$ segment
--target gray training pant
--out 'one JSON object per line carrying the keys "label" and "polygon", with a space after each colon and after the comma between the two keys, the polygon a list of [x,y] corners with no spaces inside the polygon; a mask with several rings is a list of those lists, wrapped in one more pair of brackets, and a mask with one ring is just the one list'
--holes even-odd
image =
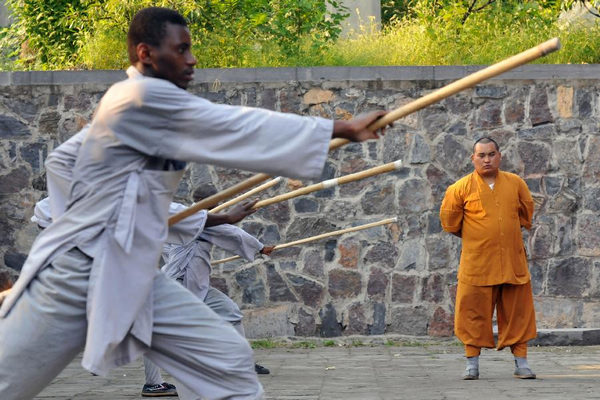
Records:
{"label": "gray training pant", "polygon": [[[20,400],[32,398],[51,382],[73,359],[84,348],[87,324],[86,319],[86,299],[89,276],[92,260],[76,248],[58,258],[38,275],[24,292],[8,315],[0,321],[0,400]],[[201,396],[208,399],[262,399],[262,388],[254,371],[252,352],[246,340],[227,323],[192,294],[176,282],[158,273],[154,280],[153,294],[154,320],[152,343],[145,356],[179,380],[178,390],[182,399],[197,399]]]}
{"label": "gray training pant", "polygon": [[[243,315],[238,305],[230,298],[216,288],[210,287],[204,300],[205,304],[222,318],[231,324],[241,336],[245,337],[245,334],[242,322]],[[144,356],[145,383],[149,385],[155,385],[163,383],[164,381],[159,368],[145,357]]]}

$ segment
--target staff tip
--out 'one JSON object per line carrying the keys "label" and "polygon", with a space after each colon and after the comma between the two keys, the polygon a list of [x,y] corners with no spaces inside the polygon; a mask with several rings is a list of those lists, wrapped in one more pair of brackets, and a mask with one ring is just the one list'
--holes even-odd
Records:
{"label": "staff tip", "polygon": [[556,37],[545,42],[540,44],[539,47],[542,54],[542,55],[546,55],[555,51],[556,51],[560,50],[561,46],[560,38]]}
{"label": "staff tip", "polygon": [[394,165],[395,169],[399,169],[402,165],[402,160],[398,160],[394,162]]}

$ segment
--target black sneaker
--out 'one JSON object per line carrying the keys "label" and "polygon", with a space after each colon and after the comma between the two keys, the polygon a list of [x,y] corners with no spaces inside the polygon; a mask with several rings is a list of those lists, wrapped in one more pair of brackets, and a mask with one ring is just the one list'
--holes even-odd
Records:
{"label": "black sneaker", "polygon": [[162,384],[151,385],[145,384],[143,387],[141,394],[144,397],[154,397],[173,396],[177,396],[178,394],[175,386],[167,382],[163,382]]}
{"label": "black sneaker", "polygon": [[255,372],[258,374],[270,374],[270,370],[266,368],[265,367],[255,363]]}

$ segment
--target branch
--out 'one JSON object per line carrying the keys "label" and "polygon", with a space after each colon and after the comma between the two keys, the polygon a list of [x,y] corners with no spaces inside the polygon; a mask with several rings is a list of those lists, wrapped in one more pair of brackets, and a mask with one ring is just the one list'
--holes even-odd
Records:
{"label": "branch", "polygon": [[581,2],[585,7],[589,13],[596,17],[599,17],[600,19],[600,14],[597,12],[593,11],[593,9],[589,6],[587,1],[586,0],[582,0]]}

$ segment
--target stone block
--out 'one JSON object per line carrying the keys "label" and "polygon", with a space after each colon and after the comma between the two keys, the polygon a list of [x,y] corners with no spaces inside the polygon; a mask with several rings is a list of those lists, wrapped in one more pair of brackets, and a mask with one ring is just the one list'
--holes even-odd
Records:
{"label": "stone block", "polygon": [[576,101],[578,112],[578,116],[581,118],[588,118],[592,116],[593,112],[594,105],[594,101],[592,92],[588,89],[578,88],[576,94]]}
{"label": "stone block", "polygon": [[325,277],[324,270],[324,260],[320,250],[310,250],[304,255],[303,262],[303,272],[313,277],[319,278],[321,279]]}
{"label": "stone block", "polygon": [[361,274],[355,271],[338,269],[334,269],[329,272],[329,276],[328,289],[329,293],[332,298],[350,298],[358,296],[362,289],[362,283]]}
{"label": "stone block", "polygon": [[371,264],[376,264],[382,266],[386,268],[393,268],[397,262],[398,252],[397,247],[391,243],[387,242],[379,242],[372,247],[366,254],[363,260],[364,263]]}
{"label": "stone block", "polygon": [[298,213],[307,213],[314,212],[318,211],[318,203],[314,199],[302,197],[303,198],[296,198],[293,202],[295,211]]}
{"label": "stone block", "polygon": [[367,293],[369,297],[374,299],[385,300],[389,281],[388,275],[385,271],[379,268],[371,269],[367,286]]}
{"label": "stone block", "polygon": [[392,308],[390,312],[389,329],[389,333],[395,333],[409,335],[426,335],[430,318],[425,307],[419,306],[398,306]]}
{"label": "stone block", "polygon": [[435,159],[439,165],[443,165],[446,172],[454,173],[456,176],[460,176],[464,175],[466,171],[470,171],[472,168],[470,160],[471,149],[459,138],[445,134],[437,143],[435,149]]}
{"label": "stone block", "polygon": [[297,300],[286,283],[273,264],[266,264],[265,268],[267,273],[267,282],[269,290],[269,300],[272,302],[279,302],[288,301],[293,302]]}
{"label": "stone block", "polygon": [[242,290],[242,300],[244,304],[253,304],[257,306],[264,306],[266,299],[265,286],[263,280],[258,277],[257,267],[253,266],[252,267],[242,270],[236,273],[235,276],[236,281]]}
{"label": "stone block", "polygon": [[250,339],[256,339],[274,337],[291,336],[295,335],[294,324],[290,322],[291,312],[291,306],[285,305],[279,305],[281,306],[252,309],[244,309],[243,312],[244,315],[243,322],[246,337]]}
{"label": "stone block", "polygon": [[420,120],[420,124],[425,134],[430,141],[435,140],[441,133],[445,132],[447,127],[450,122],[450,118],[445,108],[440,105],[433,105],[422,110],[418,113]]}
{"label": "stone block", "polygon": [[380,185],[378,181],[372,184],[372,188],[365,193],[361,200],[361,205],[363,210],[366,215],[380,215],[389,213],[389,211],[394,209],[395,192],[393,186],[389,185]]}
{"label": "stone block", "polygon": [[16,271],[21,271],[21,269],[24,264],[26,259],[28,255],[20,253],[16,251],[8,250],[4,255],[4,265],[9,268]]}
{"label": "stone block", "polygon": [[31,166],[32,170],[36,172],[40,172],[42,168],[48,153],[47,142],[36,142],[22,145],[20,152],[21,158]]}
{"label": "stone block", "polygon": [[329,90],[325,90],[318,88],[313,88],[303,95],[303,103],[309,105],[313,105],[323,103],[327,103],[331,102],[334,98],[334,93]]}
{"label": "stone block", "polygon": [[507,125],[519,125],[523,123],[525,118],[525,106],[524,99],[519,96],[505,100],[504,113],[504,119]]}
{"label": "stone block", "polygon": [[453,259],[453,255],[450,236],[444,233],[440,235],[430,235],[425,238],[426,249],[428,254],[427,269],[431,271],[445,270],[455,268],[458,264],[458,260]]}
{"label": "stone block", "polygon": [[308,306],[315,308],[319,307],[322,300],[325,294],[325,288],[321,283],[293,273],[286,273],[286,276],[295,292],[299,295],[302,302]]}
{"label": "stone block", "polygon": [[482,106],[477,110],[476,117],[472,128],[488,129],[502,126],[502,101],[489,100],[489,101],[484,102]]}
{"label": "stone block", "polygon": [[544,293],[544,285],[547,275],[547,268],[548,260],[535,260],[530,263],[529,271],[530,269],[532,290],[534,296],[543,295]]}
{"label": "stone block", "polygon": [[583,174],[584,182],[591,184],[598,184],[598,178],[600,175],[600,136],[594,136],[589,138],[586,145],[587,149],[585,153],[587,154],[583,168]]}
{"label": "stone block", "polygon": [[574,91],[573,87],[558,86],[557,91],[557,107],[558,115],[562,118],[571,118],[573,115],[573,107]]}
{"label": "stone block", "polygon": [[398,205],[402,213],[420,213],[432,208],[433,204],[431,189],[427,181],[423,179],[410,179],[400,183],[398,191]]}
{"label": "stone block", "polygon": [[508,95],[508,88],[505,86],[480,85],[479,85],[475,87],[475,95],[478,97],[496,99],[502,99]]}
{"label": "stone block", "polygon": [[357,269],[361,245],[356,240],[352,239],[347,239],[341,242],[338,247],[340,254],[339,264],[345,268],[352,269]]}
{"label": "stone block", "polygon": [[421,300],[436,303],[441,303],[445,296],[445,276],[438,274],[431,274],[431,275],[424,277],[422,281],[421,296]]}
{"label": "stone block", "polygon": [[18,193],[25,188],[29,187],[30,181],[30,175],[26,168],[18,168],[12,170],[7,174],[0,176],[0,196]]}
{"label": "stone block", "polygon": [[580,255],[596,257],[600,256],[600,215],[596,214],[583,214],[578,217],[577,230],[577,241]]}
{"label": "stone block", "polygon": [[321,320],[321,324],[317,328],[321,337],[334,337],[341,336],[342,332],[342,324],[338,322],[336,309],[334,308],[333,304],[329,303],[319,311],[319,315]]}
{"label": "stone block", "polygon": [[0,115],[0,138],[7,139],[27,137],[31,135],[30,130],[27,125],[20,121],[15,118],[5,115]]}
{"label": "stone block", "polygon": [[301,308],[298,312],[298,318],[297,322],[295,326],[295,336],[317,336],[316,326],[316,322],[314,317],[312,313]]}
{"label": "stone block", "polygon": [[367,319],[365,313],[364,305],[360,303],[352,303],[348,308],[346,313],[347,317],[345,320],[345,324],[344,335],[364,335],[368,334],[368,328]]}
{"label": "stone block", "polygon": [[288,228],[286,234],[286,240],[289,241],[296,240],[321,234],[327,232],[333,231],[340,228],[322,218],[318,217],[297,217],[292,222]]}
{"label": "stone block", "polygon": [[600,186],[592,186],[586,188],[586,190],[582,193],[583,197],[582,202],[583,200],[583,209],[595,212],[600,212]]}
{"label": "stone block", "polygon": [[412,303],[414,298],[414,294],[416,290],[417,277],[412,275],[394,274],[392,276],[392,295],[391,299],[393,303]]}
{"label": "stone block", "polygon": [[448,174],[446,171],[438,168],[433,164],[429,164],[425,172],[430,188],[432,194],[433,200],[435,204],[440,204],[443,198],[446,191],[447,187],[451,185],[454,181]]}
{"label": "stone block", "polygon": [[537,296],[534,299],[536,314],[536,323],[539,328],[545,328],[552,327],[553,329],[560,328],[568,328],[579,327],[583,308],[582,302],[577,299],[554,297],[541,297]]}
{"label": "stone block", "polygon": [[416,270],[421,271],[426,269],[426,251],[423,245],[419,239],[412,239],[402,243],[400,256],[397,264],[397,268],[405,271]]}
{"label": "stone block", "polygon": [[386,328],[386,319],[385,321],[386,313],[386,308],[385,303],[375,303],[373,306],[373,324],[368,326],[368,335],[384,335]]}
{"label": "stone block", "polygon": [[556,128],[554,124],[543,124],[545,125],[535,126],[531,128],[518,130],[517,135],[518,139],[523,140],[532,140],[537,141],[541,140],[546,141],[551,141],[556,134]]}
{"label": "stone block", "polygon": [[532,175],[542,175],[547,173],[550,167],[551,152],[547,144],[536,142],[518,142],[518,153],[524,164],[524,173],[526,178]]}
{"label": "stone block", "polygon": [[437,307],[435,311],[428,324],[427,331],[427,335],[435,337],[449,337],[453,336],[454,332],[454,315],[448,312],[442,307]]}
{"label": "stone block", "polygon": [[551,296],[562,296],[575,298],[579,298],[585,295],[590,288],[591,269],[592,265],[589,259],[580,257],[570,257],[563,259],[554,259],[550,262],[548,270],[548,280],[547,293]]}
{"label": "stone block", "polygon": [[414,135],[411,145],[409,162],[412,164],[424,164],[430,162],[431,158],[430,153],[430,149],[428,144],[421,135]]}
{"label": "stone block", "polygon": [[529,116],[532,126],[540,125],[555,121],[550,110],[548,102],[548,96],[545,87],[536,86],[531,93],[529,107]]}

